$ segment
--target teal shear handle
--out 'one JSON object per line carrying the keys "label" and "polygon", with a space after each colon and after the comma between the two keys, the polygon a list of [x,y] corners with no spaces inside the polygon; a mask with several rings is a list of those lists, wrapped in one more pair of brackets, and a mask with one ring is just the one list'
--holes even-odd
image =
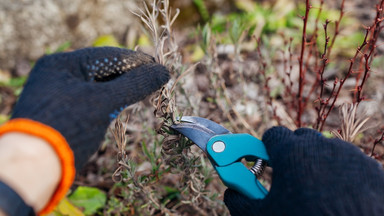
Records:
{"label": "teal shear handle", "polygon": [[[189,116],[184,116],[180,119],[180,123],[172,125],[171,128],[187,137],[195,143],[201,150],[207,154],[212,164],[216,170],[224,184],[228,187],[237,191],[247,196],[252,199],[263,199],[268,192],[257,179],[257,175],[259,175],[264,167],[264,163],[269,160],[264,144],[258,139],[248,134],[232,134],[230,131],[219,124],[205,118]],[[249,161],[256,161],[255,165],[250,170],[240,162],[243,158]]]}
{"label": "teal shear handle", "polygon": [[254,161],[257,159],[261,159],[265,161],[269,161],[269,158],[264,145],[260,140],[248,134],[226,134],[222,135],[217,135],[212,137],[208,142],[206,151],[212,163],[224,184],[228,187],[241,193],[252,199],[262,199],[266,196],[268,192],[257,179],[256,175],[253,173],[245,166],[241,163],[241,159],[245,158],[248,161]]}

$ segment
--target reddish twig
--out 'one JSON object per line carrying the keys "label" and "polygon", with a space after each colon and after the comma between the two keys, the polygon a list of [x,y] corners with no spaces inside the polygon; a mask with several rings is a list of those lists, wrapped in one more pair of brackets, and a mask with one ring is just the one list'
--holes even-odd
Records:
{"label": "reddish twig", "polygon": [[[381,0],[380,4],[376,8],[377,14],[373,24],[369,27],[366,28],[366,32],[362,43],[357,49],[355,54],[351,60],[350,58],[350,64],[347,72],[343,79],[341,79],[337,91],[333,93],[330,97],[334,97],[333,98],[332,102],[328,110],[324,109],[321,112],[321,116],[322,118],[318,128],[319,128],[320,132],[323,128],[326,120],[330,113],[333,109],[337,100],[341,90],[346,80],[352,75],[354,63],[358,60],[358,55],[362,54],[365,61],[364,69],[364,74],[363,79],[361,83],[357,88],[358,94],[357,103],[364,99],[361,95],[362,90],[367,78],[369,77],[370,65],[376,45],[378,36],[383,27],[379,26],[384,19],[383,16],[383,10],[384,0]],[[367,45],[369,44],[368,51],[364,52]],[[370,32],[374,32],[371,35]],[[329,49],[328,51],[328,57],[329,55]]]}
{"label": "reddish twig", "polygon": [[297,126],[300,127],[302,126],[301,118],[303,111],[303,88],[305,84],[305,75],[306,71],[304,67],[304,60],[305,48],[307,44],[307,32],[306,34],[308,21],[309,16],[309,12],[312,6],[310,5],[309,0],[306,0],[306,9],[304,17],[302,17],[303,21],[302,42],[301,47],[301,51],[299,59],[299,79],[298,100],[298,105],[297,122]]}
{"label": "reddish twig", "polygon": [[[317,82],[320,87],[320,91],[319,96],[317,100],[319,102],[319,106],[315,108],[318,116],[316,122],[315,129],[322,130],[324,124],[327,118],[329,113],[326,112],[326,108],[330,101],[332,97],[337,98],[338,92],[336,92],[336,88],[339,81],[337,78],[335,79],[331,93],[329,97],[325,99],[323,98],[326,84],[326,79],[324,79],[324,73],[327,66],[329,62],[330,56],[336,40],[340,33],[340,24],[345,14],[344,9],[345,0],[342,0],[340,7],[340,14],[338,19],[335,23],[335,31],[331,41],[328,35],[328,26],[331,21],[327,20],[323,27],[324,27],[325,37],[325,43],[323,52],[320,60],[322,63],[320,67],[317,71],[318,71],[317,78]],[[344,81],[340,79],[340,86],[342,86]],[[330,109],[334,109],[333,108],[335,100],[333,102]]]}
{"label": "reddish twig", "polygon": [[326,20],[326,22],[324,25],[325,38],[324,51],[322,55],[321,56],[322,65],[320,70],[319,71],[320,79],[321,89],[320,94],[320,98],[322,98],[324,93],[324,88],[326,83],[325,83],[326,81],[323,76],[324,74],[325,69],[329,61],[327,57],[327,50],[330,38],[329,37],[327,32],[327,28],[330,21],[328,20]]}
{"label": "reddish twig", "polygon": [[315,21],[315,28],[314,32],[317,36],[318,29],[318,25],[320,18],[323,8],[324,4],[324,0],[321,0],[320,3],[320,5],[318,9],[319,10]]}
{"label": "reddish twig", "polygon": [[370,73],[370,63],[372,62],[376,48],[376,44],[380,33],[382,29],[381,23],[383,20],[383,6],[384,0],[382,0],[380,4],[376,6],[376,16],[374,22],[371,26],[367,28],[367,31],[371,31],[372,32],[368,42],[369,45],[368,48],[369,49],[368,54],[364,54],[364,58],[363,58],[365,62],[364,65],[364,73],[363,77],[359,86],[357,86],[357,95],[356,99],[357,103],[360,103],[364,98],[362,95],[362,91],[365,83]]}
{"label": "reddish twig", "polygon": [[369,75],[370,67],[369,62],[372,56],[373,50],[375,49],[370,49],[372,50],[368,53],[370,54],[364,54],[364,58],[365,62],[364,67],[364,73],[363,78],[360,85],[356,88],[357,92],[357,100],[356,98],[357,103],[361,103],[360,102],[365,99],[364,98],[362,95],[362,93],[363,87]]}
{"label": "reddish twig", "polygon": [[[328,46],[330,38],[328,35],[328,24],[331,22],[328,20],[325,21],[327,22],[323,25],[324,29],[325,41],[323,53],[321,55],[321,61],[322,63],[320,68],[318,71],[318,77],[317,81],[320,85],[320,91],[318,99],[319,103],[319,105],[316,109],[318,115],[315,129],[319,129],[319,126],[322,121],[323,118],[322,113],[324,109],[328,103],[329,99],[323,99],[325,87],[326,85],[326,80],[324,77],[325,68],[329,62],[327,55]],[[334,83],[334,90],[336,85]]]}
{"label": "reddish twig", "polygon": [[334,46],[336,39],[340,32],[340,24],[345,13],[344,10],[344,6],[345,0],[342,0],[340,8],[340,13],[339,18],[335,23],[335,30],[334,35],[330,44],[328,48],[328,57],[326,58],[329,58],[330,54],[331,54],[333,46]]}
{"label": "reddish twig", "polygon": [[[310,69],[310,65],[315,65],[312,67],[313,71],[317,72],[319,67],[318,62],[319,61],[315,61],[314,64],[309,62],[312,56],[313,56],[313,52],[316,52],[315,56],[318,56],[317,49],[313,49],[318,47],[317,46],[317,42],[318,36],[319,27],[318,29],[320,17],[323,9],[324,1],[325,0],[321,0],[320,2],[320,6],[318,7],[318,11],[315,22],[315,29],[310,39],[310,43],[311,45],[309,48],[309,54],[307,58],[306,67],[308,71]],[[307,95],[304,100],[304,106],[308,104],[311,97],[311,96],[317,87],[319,83],[318,81],[319,75],[320,74],[316,73],[316,78],[312,85],[311,89]]]}
{"label": "reddish twig", "polygon": [[350,64],[347,72],[343,79],[340,79],[339,85],[336,92],[333,93],[328,99],[329,101],[332,97],[333,98],[332,102],[328,110],[324,109],[322,110],[321,115],[322,118],[320,123],[318,127],[321,132],[322,130],[325,122],[328,116],[333,109],[343,86],[345,82],[351,75],[353,71],[353,66],[358,56],[361,52],[363,48],[367,45],[367,39],[369,32],[370,31],[366,31],[366,33],[364,39],[362,43],[357,49],[352,59],[350,59]]}
{"label": "reddish twig", "polygon": [[[339,86],[334,94],[329,97],[333,97],[332,102],[328,110],[324,109],[321,113],[322,118],[318,128],[322,130],[325,122],[328,116],[333,109],[336,101],[344,84],[345,81],[350,77],[353,72],[353,68],[354,64],[357,60],[359,55],[363,53],[363,58],[365,58],[365,75],[362,82],[363,86],[368,76],[370,68],[369,65],[369,60],[372,56],[374,50],[376,46],[377,38],[373,40],[369,37],[372,30],[373,30],[374,34],[373,38],[375,38],[377,34],[381,31],[380,23],[383,19],[382,20],[383,6],[384,0],[381,0],[380,6],[377,6],[377,15],[375,19],[374,24],[366,29],[366,31],[363,42],[357,49],[355,54],[351,60],[350,58],[350,64],[347,73],[344,78],[340,80]],[[368,43],[370,50],[368,54],[364,53],[363,51]],[[360,85],[357,90],[361,92],[362,88],[362,85]],[[362,99],[361,94],[358,93],[358,98]],[[328,50],[328,56],[330,55],[329,52],[331,50]]]}

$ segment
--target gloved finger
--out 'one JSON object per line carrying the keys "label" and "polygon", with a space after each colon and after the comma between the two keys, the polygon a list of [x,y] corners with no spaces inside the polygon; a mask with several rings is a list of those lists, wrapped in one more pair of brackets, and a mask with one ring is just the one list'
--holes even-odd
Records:
{"label": "gloved finger", "polygon": [[38,60],[35,66],[40,73],[48,73],[41,76],[52,76],[51,71],[60,71],[60,73],[67,73],[80,80],[87,81],[107,81],[111,75],[114,76],[130,70],[130,69],[146,63],[154,63],[155,61],[153,57],[143,53],[121,48],[113,47],[98,47],[94,48],[86,48],[70,52],[58,53],[45,56]]}
{"label": "gloved finger", "polygon": [[250,199],[239,193],[231,189],[227,189],[224,194],[224,202],[229,210],[231,215],[234,216],[241,215],[239,216],[256,215],[261,215],[260,210],[263,200],[254,200]]}
{"label": "gloved finger", "polygon": [[[123,108],[140,100],[157,90],[161,88],[170,79],[170,75],[168,70],[162,65],[154,63],[142,65],[131,70],[112,80],[105,82],[94,83],[95,89],[104,95],[108,95],[108,99],[114,109],[120,110]],[[105,98],[100,98],[101,100],[105,100]]]}
{"label": "gloved finger", "polygon": [[273,127],[265,132],[262,138],[262,140],[270,157],[272,161],[275,156],[276,152],[280,149],[282,143],[283,143],[290,138],[289,137],[293,136],[294,134],[292,131],[285,127],[279,126],[277,127]]}
{"label": "gloved finger", "polygon": [[295,135],[300,136],[310,136],[308,137],[317,136],[321,136],[322,134],[318,131],[313,129],[307,128],[300,128],[294,131],[294,133]]}
{"label": "gloved finger", "polygon": [[87,56],[82,56],[81,59],[87,58],[81,62],[83,66],[82,71],[86,78],[100,82],[112,80],[122,74],[128,72],[133,69],[142,65],[147,64],[152,64],[156,62],[153,57],[142,52],[137,52],[130,50],[125,49],[108,47],[106,47],[97,49],[97,52],[92,51],[92,53]]}

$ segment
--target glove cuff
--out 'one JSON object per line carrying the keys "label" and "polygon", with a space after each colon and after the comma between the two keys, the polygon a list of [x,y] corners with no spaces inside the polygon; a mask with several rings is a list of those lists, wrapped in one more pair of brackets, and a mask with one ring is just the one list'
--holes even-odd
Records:
{"label": "glove cuff", "polygon": [[51,127],[42,123],[28,119],[18,118],[9,121],[0,127],[0,136],[6,133],[11,132],[20,132],[39,137],[47,141],[54,150],[59,158],[61,166],[61,179],[55,191],[50,200],[46,205],[40,212],[39,214],[46,214],[52,211],[55,207],[66,194],[74,181],[75,175],[74,156],[72,151],[69,145],[64,137],[58,131]]}

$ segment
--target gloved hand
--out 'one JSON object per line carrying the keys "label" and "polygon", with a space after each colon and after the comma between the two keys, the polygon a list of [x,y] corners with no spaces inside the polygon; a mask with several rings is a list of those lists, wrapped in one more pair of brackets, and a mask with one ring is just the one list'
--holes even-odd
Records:
{"label": "gloved hand", "polygon": [[[119,48],[105,47],[103,48],[88,48],[72,52],[55,54],[43,57],[36,64],[31,73],[12,115],[12,119],[0,127],[0,136],[8,133],[8,141],[3,141],[3,147],[14,154],[14,149],[5,147],[4,142],[16,141],[18,145],[26,140],[33,146],[38,146],[42,152],[41,157],[58,164],[46,167],[55,169],[60,165],[60,171],[48,176],[37,176],[28,171],[24,176],[8,170],[1,174],[5,180],[0,179],[0,210],[17,215],[31,213],[38,210],[40,214],[48,214],[66,194],[74,179],[75,169],[79,170],[89,158],[97,149],[104,136],[110,121],[125,107],[142,99],[159,88],[169,80],[169,73],[165,67],[156,63],[152,57],[143,53]],[[16,169],[28,167],[39,169],[44,161],[36,159],[36,152],[27,147],[24,153],[27,157],[20,162],[20,157],[12,156],[5,161],[15,159],[17,163]],[[34,190],[29,190],[22,181],[10,182],[18,176],[32,177],[32,185],[38,188],[46,188],[46,191]],[[30,160],[39,162],[36,166],[28,166],[24,162]],[[40,179],[45,180],[46,185],[38,185]],[[50,172],[39,172],[45,175]],[[37,196],[42,200],[34,200]],[[16,205],[9,205],[10,202]],[[34,138],[25,138],[30,136]]]}
{"label": "gloved hand", "polygon": [[34,120],[50,126],[60,132],[66,139],[74,153],[76,170],[79,170],[93,153],[97,150],[104,137],[107,128],[110,122],[123,108],[140,100],[158,89],[169,80],[169,73],[165,67],[155,63],[154,59],[148,55],[121,48],[105,47],[101,48],[88,48],[66,53],[60,53],[46,56],[38,60],[32,71],[14,111],[12,118],[25,118]]}
{"label": "gloved hand", "polygon": [[302,128],[293,132],[283,127],[274,127],[266,132],[262,138],[270,158],[270,165],[273,169],[271,190],[263,200],[251,200],[228,188],[225,193],[224,201],[232,215],[309,215],[313,216],[320,215],[363,215],[378,216],[384,214],[384,172],[382,167],[379,163],[363,154],[359,149],[351,144],[338,139],[327,139],[314,130]]}

